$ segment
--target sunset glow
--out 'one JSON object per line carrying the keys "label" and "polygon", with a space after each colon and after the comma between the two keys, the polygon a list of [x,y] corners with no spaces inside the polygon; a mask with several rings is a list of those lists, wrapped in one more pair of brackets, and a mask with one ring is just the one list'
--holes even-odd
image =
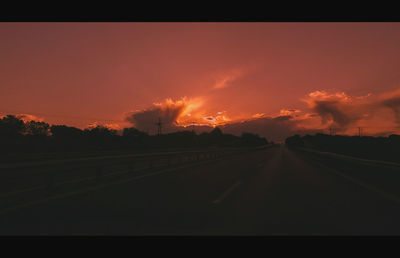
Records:
{"label": "sunset glow", "polygon": [[398,69],[400,57],[400,25],[396,23],[2,23],[0,27],[2,37],[1,62],[2,75],[0,79],[0,115],[13,114],[24,114],[24,119],[35,119],[53,124],[65,124],[82,128],[100,125],[117,130],[133,126],[155,135],[157,129],[155,125],[160,117],[166,131],[182,130],[191,126],[201,132],[219,125],[234,134],[241,134],[235,128],[252,132],[282,140],[292,133],[325,132],[334,126],[337,133],[353,135],[361,126],[369,135],[386,135],[400,132],[400,85]]}
{"label": "sunset glow", "polygon": [[[278,236],[393,236],[400,235],[400,59],[400,22],[91,22],[0,22],[0,236],[92,236],[173,237]],[[258,20],[252,14],[250,20]]]}

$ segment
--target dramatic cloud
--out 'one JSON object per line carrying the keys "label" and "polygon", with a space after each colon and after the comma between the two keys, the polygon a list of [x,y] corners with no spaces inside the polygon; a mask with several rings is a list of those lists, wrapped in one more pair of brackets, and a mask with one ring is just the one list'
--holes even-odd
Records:
{"label": "dramatic cloud", "polygon": [[399,127],[400,125],[400,89],[392,92],[382,94],[379,99],[378,104],[379,104],[392,110],[395,116],[395,121]]}
{"label": "dramatic cloud", "polygon": [[350,96],[343,92],[333,93],[328,93],[324,91],[317,91],[310,93],[304,101],[307,103],[311,113],[320,117],[322,127],[333,127],[338,132],[349,134],[354,134],[358,132],[358,127],[363,127],[366,135],[379,135],[384,132],[389,133],[397,133],[400,126],[400,89],[393,91],[380,94],[375,96],[370,93],[363,96]]}
{"label": "dramatic cloud", "polygon": [[[289,115],[279,115],[277,116],[265,116],[247,120],[242,122],[230,123],[222,127],[224,132],[229,133],[236,135],[240,135],[244,132],[249,132],[257,134],[270,140],[277,141],[284,141],[287,137],[299,132],[298,121],[293,116]],[[311,134],[321,130],[303,129],[305,128],[301,129],[301,133],[305,134],[307,133]]]}
{"label": "dramatic cloud", "polygon": [[280,113],[279,115],[282,116],[297,116],[299,112],[300,114],[301,112],[301,111],[297,109],[282,109],[281,108]]}
{"label": "dramatic cloud", "polygon": [[44,120],[44,118],[38,117],[33,115],[27,114],[20,114],[18,115],[17,116],[17,117],[25,121],[26,122],[30,121],[34,121],[43,122]]}
{"label": "dramatic cloud", "polygon": [[163,131],[168,132],[178,129],[175,127],[179,126],[180,120],[184,121],[188,123],[193,119],[193,114],[190,113],[199,108],[204,102],[200,99],[192,99],[182,98],[181,100],[175,101],[171,99],[167,99],[162,103],[154,103],[152,107],[147,109],[128,113],[125,119],[139,129],[153,134],[156,130],[158,121],[161,120]]}
{"label": "dramatic cloud", "polygon": [[242,69],[235,69],[228,72],[219,76],[216,81],[213,88],[216,89],[220,89],[227,88],[231,82],[232,82],[241,77],[245,74],[245,69],[241,68]]}
{"label": "dramatic cloud", "polygon": [[226,112],[227,113],[226,111],[220,111],[222,112],[217,112],[217,114],[213,116],[212,115],[210,116],[203,117],[203,119],[207,121],[207,124],[212,126],[214,127],[218,125],[222,125],[230,122],[232,120],[227,116]]}
{"label": "dramatic cloud", "polygon": [[284,138],[292,134],[292,129],[294,126],[293,122],[290,116],[280,116],[276,117],[264,117],[245,121],[237,123],[228,124],[223,127],[223,131],[227,133],[231,133],[237,135],[239,135],[244,132],[249,132],[258,134],[261,136],[265,137],[269,140],[284,140]]}
{"label": "dramatic cloud", "polygon": [[309,93],[306,98],[301,99],[308,105],[302,110],[296,108],[282,109],[276,114],[257,113],[240,119],[231,119],[225,110],[213,114],[206,111],[210,103],[205,104],[204,98],[190,99],[185,98],[175,101],[168,99],[161,103],[154,103],[152,107],[147,109],[129,113],[126,117],[127,121],[140,130],[146,131],[154,135],[157,131],[157,122],[161,119],[163,131],[165,133],[182,130],[189,130],[194,129],[197,133],[211,131],[215,126],[219,126],[224,132],[239,135],[245,132],[256,133],[270,140],[281,141],[294,134],[302,134],[329,133],[331,128],[334,133],[357,135],[359,126],[365,135],[386,135],[400,132],[400,89],[395,91],[386,93],[375,96],[370,93],[362,96],[351,96],[343,92],[329,92],[322,90]]}
{"label": "dramatic cloud", "polygon": [[[44,120],[43,118],[39,117],[29,114],[17,114],[14,116],[24,121],[25,122],[34,121],[43,122]],[[0,119],[7,116],[5,115],[7,114],[2,115],[1,113],[0,115]]]}
{"label": "dramatic cloud", "polygon": [[284,109],[280,110],[279,114],[269,116],[264,113],[258,113],[253,115],[251,119],[237,123],[230,123],[224,126],[224,131],[235,134],[239,134],[244,131],[253,132],[272,140],[283,140],[288,136],[295,134],[302,134],[329,133],[329,127],[335,133],[351,135],[357,135],[360,127],[363,133],[361,134],[379,136],[400,133],[400,89],[392,92],[385,93],[375,96],[369,93],[363,96],[351,96],[343,92],[337,92],[329,93],[322,90],[309,93],[303,101],[307,104],[307,109],[303,111],[298,109]]}
{"label": "dramatic cloud", "polygon": [[307,99],[304,100],[308,105],[311,111],[316,113],[320,116],[322,124],[325,125],[335,126],[344,129],[348,127],[351,123],[356,121],[360,118],[358,113],[354,111],[354,104],[349,96],[343,92],[338,93],[330,94],[324,91],[316,91],[310,93]]}
{"label": "dramatic cloud", "polygon": [[87,128],[90,129],[91,129],[95,128],[99,126],[107,128],[111,130],[115,130],[117,131],[122,129],[120,125],[115,123],[108,124],[110,123],[103,124],[98,122],[94,122],[89,124],[88,124]]}
{"label": "dramatic cloud", "polygon": [[261,118],[266,116],[265,113],[257,113],[253,115],[252,118]]}
{"label": "dramatic cloud", "polygon": [[190,99],[186,98],[181,98],[183,99],[175,101],[171,99],[167,99],[161,103],[153,103],[153,106],[147,109],[128,113],[125,118],[125,120],[131,123],[135,127],[139,129],[153,134],[157,132],[158,122],[161,121],[162,131],[166,133],[179,130],[185,130],[185,128],[191,126],[201,127],[205,126],[209,128],[225,124],[231,121],[231,120],[228,116],[226,111],[220,111],[214,114],[207,112],[203,105],[205,101],[201,98]]}

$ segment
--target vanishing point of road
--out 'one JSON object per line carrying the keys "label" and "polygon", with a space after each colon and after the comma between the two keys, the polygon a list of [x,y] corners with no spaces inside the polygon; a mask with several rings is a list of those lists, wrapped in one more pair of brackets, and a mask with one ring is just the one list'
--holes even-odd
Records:
{"label": "vanishing point of road", "polygon": [[371,185],[356,177],[349,177],[343,172],[309,162],[313,158],[309,154],[291,150],[282,145],[254,152],[229,157],[203,165],[135,179],[101,188],[90,190],[25,206],[0,215],[0,235],[387,235],[400,234],[400,203],[393,194],[388,197],[383,189]]}

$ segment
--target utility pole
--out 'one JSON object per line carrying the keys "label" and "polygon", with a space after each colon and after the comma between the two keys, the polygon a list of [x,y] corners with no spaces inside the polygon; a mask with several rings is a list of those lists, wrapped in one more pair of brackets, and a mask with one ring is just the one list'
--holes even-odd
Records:
{"label": "utility pole", "polygon": [[359,133],[359,137],[361,137],[361,127],[358,127]]}
{"label": "utility pole", "polygon": [[155,124],[158,126],[158,135],[159,137],[162,133],[162,124],[161,119],[159,116],[158,123]]}
{"label": "utility pole", "polygon": [[[198,140],[196,136],[195,129],[195,123],[196,122],[192,121],[192,129],[193,137],[194,141],[193,142],[195,146],[198,146]],[[199,156],[197,156],[197,160],[199,160]]]}
{"label": "utility pole", "polygon": [[195,128],[194,130],[195,126],[195,122],[192,122],[192,131],[194,134],[195,130]]}
{"label": "utility pole", "polygon": [[331,137],[332,135],[332,127],[329,127],[330,133]]}

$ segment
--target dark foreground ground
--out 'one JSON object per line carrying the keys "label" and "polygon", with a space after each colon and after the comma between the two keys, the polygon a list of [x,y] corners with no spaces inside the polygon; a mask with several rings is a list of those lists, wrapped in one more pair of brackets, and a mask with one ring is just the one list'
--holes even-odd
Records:
{"label": "dark foreground ground", "polygon": [[0,211],[0,235],[7,235],[394,235],[400,235],[400,191],[398,190],[400,169],[396,168],[322,158],[309,153],[287,149],[283,146],[276,146],[260,151],[237,155],[194,167],[172,171],[152,176],[132,178],[104,187],[57,197],[56,193],[45,202],[36,202],[8,211]]}

